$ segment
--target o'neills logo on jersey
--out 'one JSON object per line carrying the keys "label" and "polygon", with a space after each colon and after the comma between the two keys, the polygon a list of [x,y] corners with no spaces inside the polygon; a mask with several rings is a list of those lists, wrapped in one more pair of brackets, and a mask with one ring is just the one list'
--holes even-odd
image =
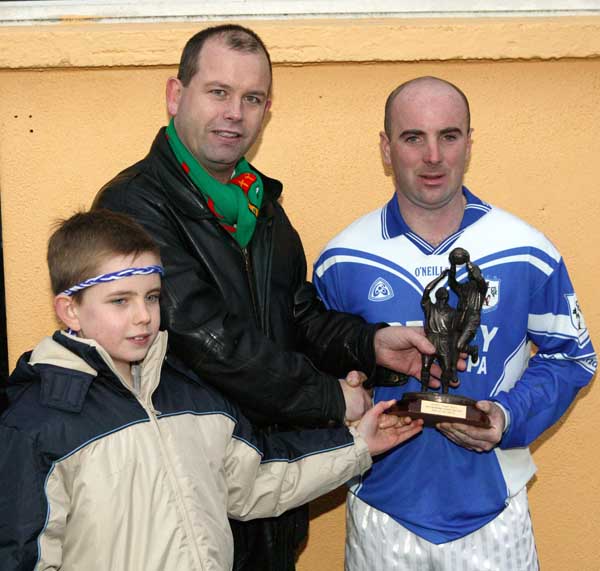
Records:
{"label": "o'neills logo on jersey", "polygon": [[440,275],[446,268],[443,266],[420,266],[415,268],[414,273],[415,277],[436,277]]}
{"label": "o'neills logo on jersey", "polygon": [[369,301],[380,302],[388,300],[394,297],[394,293],[392,288],[390,284],[382,277],[378,277],[372,284],[370,287],[368,297]]}
{"label": "o'neills logo on jersey", "polygon": [[500,290],[500,279],[490,279],[486,281],[488,286],[482,309],[484,311],[490,311],[496,308],[499,302]]}

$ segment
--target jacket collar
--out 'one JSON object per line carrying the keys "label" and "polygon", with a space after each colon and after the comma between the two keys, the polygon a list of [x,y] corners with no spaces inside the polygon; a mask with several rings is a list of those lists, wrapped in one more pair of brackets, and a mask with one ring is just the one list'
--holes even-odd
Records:
{"label": "jacket collar", "polygon": [[[82,339],[58,330],[53,336],[43,339],[32,352],[25,355],[20,361],[16,371],[11,378],[11,383],[30,382],[34,378],[39,377],[41,384],[41,402],[48,406],[71,412],[80,411],[90,386],[96,378],[102,377],[115,384],[120,390],[130,392],[132,390],[119,375],[110,356],[95,340]],[[166,332],[160,331],[140,366],[141,378],[141,390],[138,399],[150,404],[150,398],[159,383],[162,365],[166,353],[168,336]]]}

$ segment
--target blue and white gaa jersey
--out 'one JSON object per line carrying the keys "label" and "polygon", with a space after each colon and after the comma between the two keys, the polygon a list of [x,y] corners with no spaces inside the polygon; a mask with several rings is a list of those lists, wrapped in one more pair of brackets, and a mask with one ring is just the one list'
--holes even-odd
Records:
{"label": "blue and white gaa jersey", "polygon": [[[580,389],[590,381],[598,363],[579,305],[561,256],[543,234],[508,213],[484,203],[464,188],[467,204],[460,229],[438,246],[432,247],[409,229],[401,216],[395,195],[384,207],[357,220],[329,243],[315,264],[313,281],[328,308],[360,315],[368,321],[407,325],[423,325],[421,299],[425,286],[449,266],[448,253],[456,246],[467,250],[489,285],[481,317],[481,324],[473,342],[479,346],[479,360],[459,375],[460,388],[450,391],[476,399],[491,399],[500,403],[509,414],[509,425],[499,446],[489,453],[476,453],[457,446],[434,428],[426,428],[420,435],[380,458],[352,491],[365,502],[386,513],[408,529],[431,542],[439,544],[462,537],[485,525],[502,511],[508,498],[521,490],[536,470],[527,446],[561,417]],[[420,381],[411,378],[405,386],[376,388],[375,401],[400,398],[404,392],[420,391]],[[457,276],[458,282],[466,279],[464,266]],[[450,291],[450,304],[456,306],[456,297]],[[532,345],[538,349],[532,358]]]}

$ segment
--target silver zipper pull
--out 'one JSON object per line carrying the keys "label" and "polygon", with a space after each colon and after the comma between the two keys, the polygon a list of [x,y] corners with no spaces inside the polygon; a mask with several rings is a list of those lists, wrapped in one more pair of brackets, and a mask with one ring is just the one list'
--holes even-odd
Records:
{"label": "silver zipper pull", "polygon": [[141,368],[139,364],[135,363],[131,365],[131,370],[133,381],[133,392],[139,397],[141,390]]}

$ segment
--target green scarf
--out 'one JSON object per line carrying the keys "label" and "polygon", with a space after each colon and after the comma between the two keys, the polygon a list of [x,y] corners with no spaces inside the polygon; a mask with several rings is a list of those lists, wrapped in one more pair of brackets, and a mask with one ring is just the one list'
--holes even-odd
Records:
{"label": "green scarf", "polygon": [[207,173],[178,137],[172,118],[166,130],[167,139],[174,154],[184,171],[204,197],[210,209],[225,229],[228,230],[242,248],[246,247],[253,235],[256,225],[256,220],[263,200],[263,188],[262,181],[258,173],[251,169],[244,157],[239,160],[235,167],[232,178],[228,184],[221,183]]}

